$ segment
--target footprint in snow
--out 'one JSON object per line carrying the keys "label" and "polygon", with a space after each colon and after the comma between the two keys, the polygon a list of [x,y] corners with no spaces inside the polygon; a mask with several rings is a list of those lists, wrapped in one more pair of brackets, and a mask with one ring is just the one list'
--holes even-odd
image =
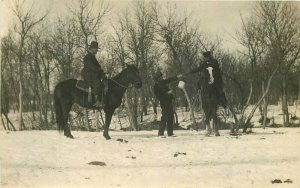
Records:
{"label": "footprint in snow", "polygon": [[106,166],[106,163],[99,161],[94,161],[87,163],[90,165],[105,166]]}
{"label": "footprint in snow", "polygon": [[128,141],[120,138],[116,140],[120,142],[128,143]]}
{"label": "footprint in snow", "polygon": [[294,182],[290,179],[287,179],[283,182],[279,179],[275,179],[271,181],[272,184],[276,183],[292,183]]}
{"label": "footprint in snow", "polygon": [[174,155],[174,157],[176,157],[180,155],[186,155],[186,153],[185,152],[181,153],[182,152],[176,152]]}

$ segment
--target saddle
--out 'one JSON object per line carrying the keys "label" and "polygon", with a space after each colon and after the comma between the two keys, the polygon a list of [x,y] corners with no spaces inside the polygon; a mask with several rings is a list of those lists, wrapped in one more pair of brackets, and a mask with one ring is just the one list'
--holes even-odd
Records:
{"label": "saddle", "polygon": [[[77,80],[76,87],[78,89],[88,93],[88,101],[91,102],[92,100],[92,96],[94,95],[92,91],[92,87],[90,83],[86,81],[82,80]],[[102,92],[101,92],[100,96],[101,98],[105,96],[107,91],[108,85],[107,87],[107,82],[105,82],[103,86],[100,88]]]}

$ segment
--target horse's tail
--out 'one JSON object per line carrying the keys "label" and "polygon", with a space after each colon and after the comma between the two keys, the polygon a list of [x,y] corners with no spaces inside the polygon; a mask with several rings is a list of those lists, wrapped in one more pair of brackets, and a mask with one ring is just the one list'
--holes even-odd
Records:
{"label": "horse's tail", "polygon": [[60,94],[59,85],[56,85],[54,92],[54,103],[56,118],[56,120],[58,128],[59,131],[63,131],[64,129],[63,116],[63,112],[60,99]]}

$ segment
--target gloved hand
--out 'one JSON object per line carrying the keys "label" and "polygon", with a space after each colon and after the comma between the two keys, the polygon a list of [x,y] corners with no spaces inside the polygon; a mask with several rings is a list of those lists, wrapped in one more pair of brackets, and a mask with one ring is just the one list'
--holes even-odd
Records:
{"label": "gloved hand", "polygon": [[181,74],[177,75],[178,80],[179,79],[182,79],[184,77],[182,76],[184,75]]}

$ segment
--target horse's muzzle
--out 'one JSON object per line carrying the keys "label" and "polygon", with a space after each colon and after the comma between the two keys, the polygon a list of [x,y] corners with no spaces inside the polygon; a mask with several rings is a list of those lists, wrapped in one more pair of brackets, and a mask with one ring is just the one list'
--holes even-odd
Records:
{"label": "horse's muzzle", "polygon": [[142,82],[138,82],[134,84],[135,87],[139,89],[140,88],[142,87]]}

